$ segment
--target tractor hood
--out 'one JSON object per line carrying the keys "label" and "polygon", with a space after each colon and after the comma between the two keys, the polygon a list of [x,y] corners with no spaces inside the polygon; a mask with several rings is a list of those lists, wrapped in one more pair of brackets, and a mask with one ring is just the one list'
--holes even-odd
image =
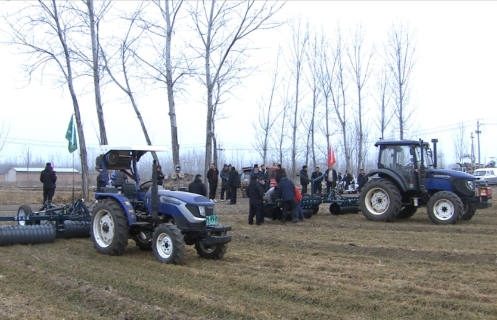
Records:
{"label": "tractor hood", "polygon": [[448,178],[465,179],[474,180],[475,178],[474,176],[467,173],[462,172],[453,170],[441,169],[428,169],[426,170],[427,176],[427,178],[438,178],[445,179],[443,178],[450,179]]}
{"label": "tractor hood", "polygon": [[164,196],[172,198],[177,199],[184,202],[189,204],[204,205],[214,205],[214,203],[209,199],[208,198],[198,194],[186,192],[184,191],[173,191],[162,189],[160,189],[158,193],[159,197]]}

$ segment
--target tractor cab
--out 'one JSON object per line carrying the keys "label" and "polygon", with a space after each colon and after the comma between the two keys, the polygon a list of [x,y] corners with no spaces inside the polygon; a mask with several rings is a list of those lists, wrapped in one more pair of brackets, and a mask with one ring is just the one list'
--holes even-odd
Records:
{"label": "tractor cab", "polygon": [[432,159],[432,152],[428,143],[421,141],[411,141],[407,140],[395,141],[380,140],[374,145],[381,148],[379,149],[378,167],[379,171],[389,171],[399,185],[400,185],[406,190],[410,190],[423,191],[426,184],[426,170],[435,168]]}

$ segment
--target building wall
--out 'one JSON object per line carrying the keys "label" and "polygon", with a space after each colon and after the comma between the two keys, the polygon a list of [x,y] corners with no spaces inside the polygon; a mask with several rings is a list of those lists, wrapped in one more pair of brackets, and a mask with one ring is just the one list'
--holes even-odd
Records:
{"label": "building wall", "polygon": [[[40,172],[15,172],[14,170],[15,176],[10,171],[5,175],[0,175],[4,179],[0,179],[0,182],[4,185],[12,185],[22,187],[42,187],[42,184],[39,180],[40,176]],[[57,173],[57,181],[56,183],[57,187],[73,187],[73,173]],[[74,186],[81,186],[82,182],[80,173],[74,173]],[[97,174],[89,174],[89,187],[96,186],[96,180]]]}

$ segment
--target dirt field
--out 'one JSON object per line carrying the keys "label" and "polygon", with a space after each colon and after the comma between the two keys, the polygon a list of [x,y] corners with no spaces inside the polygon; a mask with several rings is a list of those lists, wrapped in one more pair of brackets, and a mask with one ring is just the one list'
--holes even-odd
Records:
{"label": "dirt field", "polygon": [[[131,239],[124,256],[114,257],[98,254],[89,239],[58,239],[52,244],[0,247],[0,319],[385,319],[497,319],[497,231],[497,201],[493,200],[493,208],[476,212],[472,220],[449,226],[433,225],[422,208],[411,219],[389,223],[368,222],[361,214],[330,216],[324,203],[319,213],[312,218],[295,224],[270,221],[261,226],[247,225],[248,201],[240,198],[236,206],[217,203],[220,222],[232,226],[233,239],[223,260],[215,261],[199,259],[193,247],[188,248],[183,266],[159,264],[151,252],[139,250]],[[26,202],[0,192],[0,199],[7,199],[12,206],[2,208],[12,210],[16,205]],[[33,204],[39,195],[32,193]],[[5,216],[13,211],[2,211]]]}

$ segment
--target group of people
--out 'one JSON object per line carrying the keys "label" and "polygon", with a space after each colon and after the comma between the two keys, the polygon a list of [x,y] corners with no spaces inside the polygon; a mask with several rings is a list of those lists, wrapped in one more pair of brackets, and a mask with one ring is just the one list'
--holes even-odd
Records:
{"label": "group of people", "polygon": [[[313,171],[309,179],[308,172],[308,165],[303,165],[299,173],[300,177],[300,183],[302,187],[302,194],[306,194],[308,190],[308,186],[313,180],[312,189],[313,187],[312,193],[315,194],[322,193],[322,182],[324,178],[326,186],[326,193],[330,193],[331,190],[334,190],[337,185],[337,183],[343,181],[344,183],[344,188],[348,190],[348,186],[354,183],[356,178],[352,175],[347,169],[343,177],[341,172],[337,173],[336,170],[330,167],[323,173],[320,172],[320,167],[316,167],[314,173]],[[365,174],[364,169],[360,169],[357,181],[358,187],[358,191],[360,191],[366,182]]]}

